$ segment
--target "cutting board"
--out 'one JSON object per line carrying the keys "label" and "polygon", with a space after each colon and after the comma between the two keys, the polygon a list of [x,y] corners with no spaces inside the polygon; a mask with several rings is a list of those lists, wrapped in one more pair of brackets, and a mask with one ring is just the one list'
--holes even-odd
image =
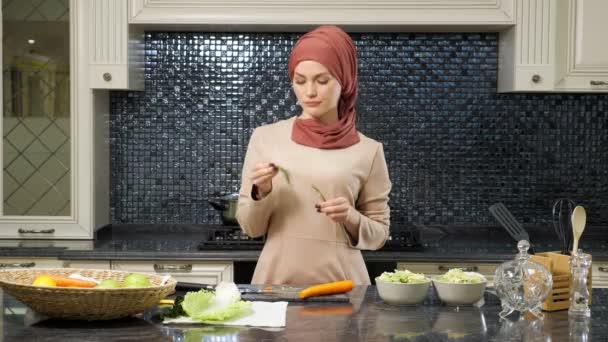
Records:
{"label": "cutting board", "polygon": [[[323,302],[344,303],[348,303],[350,299],[347,294],[340,294],[312,297],[308,298],[304,300],[299,298],[298,294],[302,287],[295,287],[284,285],[273,286],[271,291],[263,291],[268,286],[252,285],[247,285],[239,284],[238,287],[241,293],[242,300],[274,302],[280,301],[295,302]],[[214,285],[209,285],[194,283],[182,282],[178,282],[176,286],[176,290],[181,291],[197,291],[201,289],[212,289]]]}
{"label": "cutting board", "polygon": [[338,294],[312,297],[305,299],[299,298],[298,293],[302,288],[274,286],[271,291],[264,291],[259,287],[252,285],[245,287],[239,286],[242,292],[240,297],[244,300],[253,301],[261,301],[274,302],[278,301],[297,302],[323,302],[346,303],[350,301],[350,299],[347,294]]}
{"label": "cutting board", "polygon": [[320,296],[312,297],[305,299],[300,299],[297,293],[273,293],[269,292],[267,293],[246,293],[241,295],[241,299],[249,301],[259,301],[274,302],[278,301],[297,302],[329,302],[346,303],[350,300],[348,296],[344,294],[340,294]]}

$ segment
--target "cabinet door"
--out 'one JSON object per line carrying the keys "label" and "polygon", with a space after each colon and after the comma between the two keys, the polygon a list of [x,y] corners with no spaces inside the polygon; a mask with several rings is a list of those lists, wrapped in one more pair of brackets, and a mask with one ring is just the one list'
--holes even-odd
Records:
{"label": "cabinet door", "polygon": [[31,258],[26,257],[22,258],[0,258],[0,269],[7,269],[30,268],[62,268],[64,265],[63,261],[53,258]]}
{"label": "cabinet door", "polygon": [[450,269],[455,268],[462,268],[466,271],[470,271],[477,272],[485,276],[490,283],[493,280],[495,271],[499,264],[491,263],[454,263],[450,262],[442,263],[428,263],[406,262],[399,262],[396,267],[401,270],[408,270],[415,273],[423,273],[427,276],[432,276],[444,274]]}
{"label": "cabinet door", "polygon": [[133,262],[129,261],[112,261],[112,269],[132,272],[151,273],[162,275],[169,274],[178,281],[189,282],[213,285],[223,281],[233,281],[233,262],[211,262],[189,261],[137,261]]}
{"label": "cabinet door", "polygon": [[564,89],[575,89],[597,91],[608,91],[608,45],[606,41],[606,32],[608,32],[608,21],[606,17],[608,10],[608,1],[602,0],[570,0],[559,3],[562,7],[559,23],[566,23],[558,34],[558,58],[562,53],[560,66],[565,74],[556,87]]}
{"label": "cabinet door", "polygon": [[80,1],[37,0],[3,1],[0,13],[2,20],[2,52],[0,56],[3,69],[0,96],[3,116],[0,125],[3,136],[1,141],[3,175],[0,179],[0,191],[3,200],[0,206],[0,238],[42,239],[57,238],[92,238],[92,231],[90,190],[85,186],[90,186],[91,150],[90,120],[84,117],[76,121],[78,104],[86,97],[81,96],[87,89],[79,84],[77,67],[80,53],[75,14]]}
{"label": "cabinet door", "polygon": [[111,264],[109,260],[68,260],[64,262],[64,267],[79,269],[111,269]]}

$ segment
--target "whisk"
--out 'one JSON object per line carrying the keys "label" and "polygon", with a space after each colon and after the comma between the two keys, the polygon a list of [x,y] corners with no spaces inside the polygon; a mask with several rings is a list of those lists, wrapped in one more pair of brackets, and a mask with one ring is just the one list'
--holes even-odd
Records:
{"label": "whisk", "polygon": [[572,246],[573,236],[571,219],[572,213],[576,205],[572,199],[562,198],[557,200],[553,206],[552,213],[554,229],[561,243],[561,254],[568,255],[569,251]]}

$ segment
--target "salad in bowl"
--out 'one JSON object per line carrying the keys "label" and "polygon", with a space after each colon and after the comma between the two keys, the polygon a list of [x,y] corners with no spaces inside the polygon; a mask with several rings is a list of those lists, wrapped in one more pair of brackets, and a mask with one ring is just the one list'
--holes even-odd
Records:
{"label": "salad in bowl", "polygon": [[449,305],[470,305],[475,303],[482,299],[486,287],[487,279],[482,274],[475,272],[468,272],[458,268],[454,268],[440,276],[433,278],[433,285],[440,300]]}
{"label": "salad in bowl", "polygon": [[385,272],[375,278],[377,290],[380,297],[386,304],[401,305],[414,305],[423,302],[427,294],[431,281],[424,274],[416,273],[406,270],[396,270],[393,272]]}

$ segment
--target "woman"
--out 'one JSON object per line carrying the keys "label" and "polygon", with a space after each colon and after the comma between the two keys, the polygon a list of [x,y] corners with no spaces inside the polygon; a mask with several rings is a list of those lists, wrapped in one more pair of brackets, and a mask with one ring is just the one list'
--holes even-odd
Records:
{"label": "woman", "polygon": [[357,94],[357,66],[356,49],[350,37],[336,26],[322,26],[301,37],[295,45],[289,60],[289,76],[302,111],[301,115],[256,128],[251,136],[245,159],[237,213],[237,219],[245,233],[252,237],[266,235],[266,242],[255,269],[252,284],[292,284],[303,285],[350,279],[356,284],[371,284],[360,249],[374,250],[383,247],[389,233],[389,216],[388,197],[391,187],[382,145],[358,132],[355,126],[355,105]]}

